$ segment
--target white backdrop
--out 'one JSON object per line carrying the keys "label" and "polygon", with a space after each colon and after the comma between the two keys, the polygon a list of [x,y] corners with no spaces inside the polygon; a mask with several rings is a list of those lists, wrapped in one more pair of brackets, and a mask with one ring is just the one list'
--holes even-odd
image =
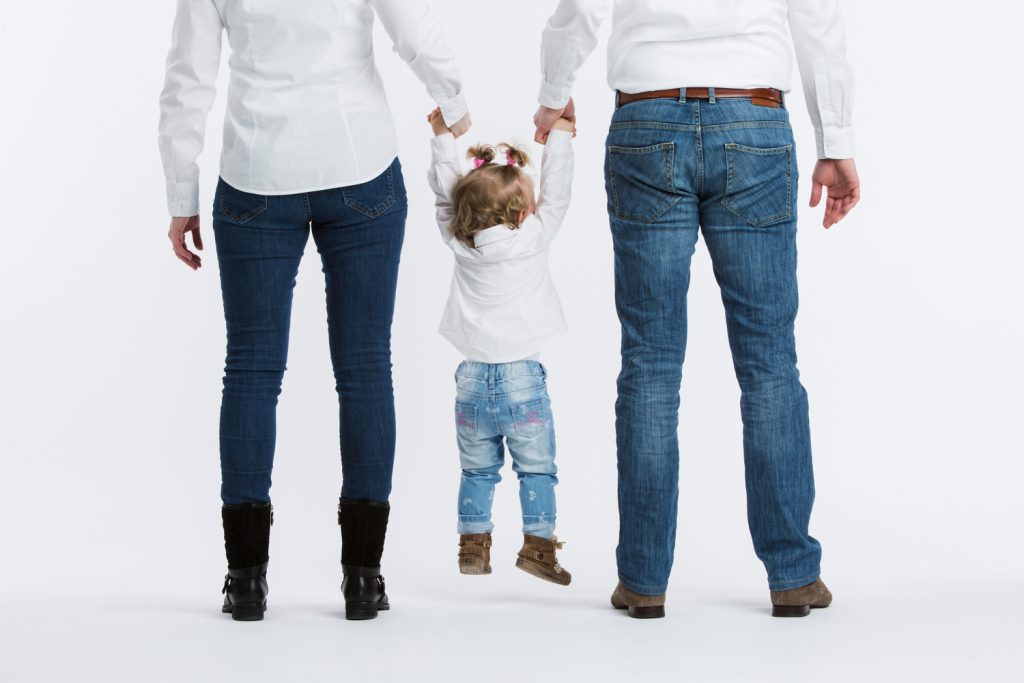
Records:
{"label": "white backdrop", "polygon": [[[777,680],[893,680],[908,675],[935,680],[1007,680],[1024,604],[1022,392],[1021,256],[1024,232],[1017,206],[1022,148],[1010,64],[1024,11],[993,2],[845,2],[851,60],[858,77],[856,117],[863,202],[841,225],[825,233],[818,210],[803,208],[800,227],[800,365],[810,396],[818,496],[811,530],[824,544],[823,574],[837,595],[834,608],[795,622],[767,618],[767,585],[746,531],[738,402],[718,293],[703,244],[694,259],[683,403],[680,526],[667,620],[641,625],[605,607],[615,580],[616,503],[613,402],[619,340],[612,295],[612,257],[602,180],[603,138],[612,108],[602,45],[581,71],[575,93],[579,115],[574,203],[551,259],[572,332],[545,353],[559,441],[559,535],[568,541],[562,560],[576,578],[567,590],[541,583],[512,568],[519,537],[516,485],[510,470],[496,497],[495,574],[482,580],[458,575],[454,524],[458,471],[451,407],[456,353],[435,331],[449,283],[450,255],[436,237],[426,171],[431,101],[378,28],[377,53],[397,124],[411,207],[393,332],[399,449],[385,569],[395,609],[369,625],[342,621],[335,508],[338,493],[337,412],[327,346],[322,275],[311,241],[296,288],[290,360],[280,407],[269,619],[258,625],[234,624],[217,613],[223,556],[219,524],[217,420],[225,341],[209,210],[217,172],[226,70],[201,157],[205,266],[192,274],[170,252],[155,130],[174,2],[6,2],[0,21],[0,190],[6,249],[0,276],[2,299],[0,669],[4,681],[51,680],[67,669],[86,680],[327,679],[373,673],[379,680],[510,679],[524,668],[572,680],[617,680],[626,677]],[[460,143],[532,138],[541,27],[556,3],[434,0],[460,55],[475,127]],[[815,147],[801,95],[790,97],[806,203]]]}

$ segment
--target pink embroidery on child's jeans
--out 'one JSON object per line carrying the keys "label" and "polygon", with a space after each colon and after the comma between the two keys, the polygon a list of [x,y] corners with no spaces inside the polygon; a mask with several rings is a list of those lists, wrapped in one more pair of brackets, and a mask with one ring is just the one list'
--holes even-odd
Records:
{"label": "pink embroidery on child's jeans", "polygon": [[459,411],[456,416],[456,420],[457,426],[462,427],[474,429],[474,425],[467,416],[467,412]]}
{"label": "pink embroidery on child's jeans", "polygon": [[524,413],[523,425],[545,425],[546,423],[541,412],[537,410],[529,410]]}

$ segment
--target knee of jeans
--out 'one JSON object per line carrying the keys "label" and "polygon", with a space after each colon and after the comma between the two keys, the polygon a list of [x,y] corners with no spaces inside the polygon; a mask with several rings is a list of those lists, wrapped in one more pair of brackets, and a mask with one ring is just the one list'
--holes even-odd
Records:
{"label": "knee of jeans", "polygon": [[279,368],[271,367],[258,367],[245,364],[234,364],[230,363],[226,366],[223,380],[224,392],[229,393],[271,395],[275,397],[280,394],[283,381],[284,369],[283,363]]}

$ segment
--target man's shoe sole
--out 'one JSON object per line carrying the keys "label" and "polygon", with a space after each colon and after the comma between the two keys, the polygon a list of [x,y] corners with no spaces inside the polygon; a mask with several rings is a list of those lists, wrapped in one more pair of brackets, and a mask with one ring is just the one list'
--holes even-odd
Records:
{"label": "man's shoe sole", "polygon": [[228,606],[222,607],[222,612],[231,614],[233,620],[238,621],[259,621],[264,619],[264,614],[266,610],[266,603],[261,604],[251,604]]}
{"label": "man's shoe sole", "polygon": [[794,617],[804,617],[810,614],[811,609],[823,609],[828,606],[821,606],[803,605],[791,606],[773,605],[772,617],[781,617],[785,618]]}

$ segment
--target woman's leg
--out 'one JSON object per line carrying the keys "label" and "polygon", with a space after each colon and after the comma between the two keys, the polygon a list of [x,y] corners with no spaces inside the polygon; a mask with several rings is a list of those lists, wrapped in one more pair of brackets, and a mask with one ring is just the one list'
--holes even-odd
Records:
{"label": "woman's leg", "polygon": [[398,271],[407,211],[405,189],[397,158],[390,168],[375,179],[361,185],[310,194],[313,217],[313,235],[322,260],[325,275],[330,346],[340,410],[340,441],[343,476],[342,498],[385,502],[389,499],[395,446],[395,419],[391,363],[391,331]]}
{"label": "woman's leg", "polygon": [[222,477],[222,501],[227,505],[268,502],[276,437],[276,408],[286,364],[292,295],[299,264],[309,232],[308,219],[301,196],[265,197],[242,192],[221,181],[215,201],[214,226],[227,332],[227,351],[220,422],[220,442]]}

